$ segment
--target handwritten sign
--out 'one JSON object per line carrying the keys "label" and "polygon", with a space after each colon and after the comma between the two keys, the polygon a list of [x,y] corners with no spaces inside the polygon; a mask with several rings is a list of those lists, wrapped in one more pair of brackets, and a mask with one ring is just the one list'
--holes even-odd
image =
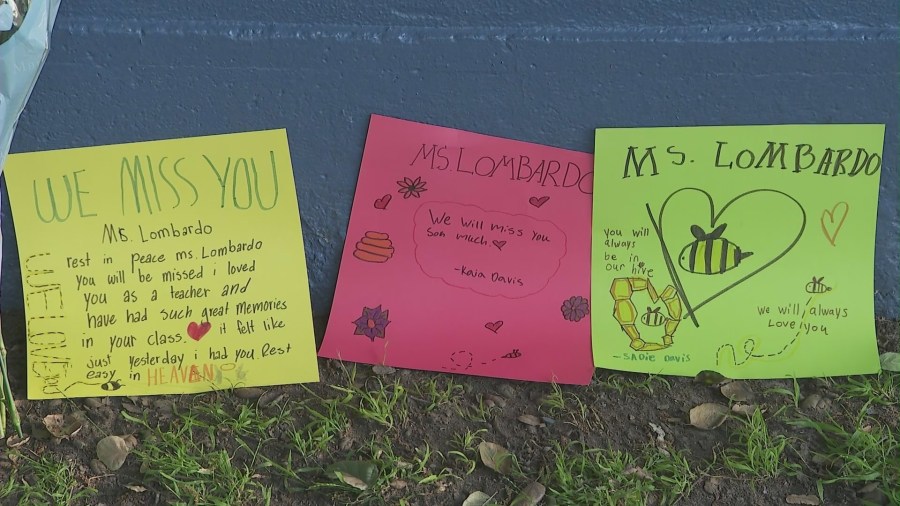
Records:
{"label": "handwritten sign", "polygon": [[28,393],[30,398],[187,393],[239,386],[283,384],[318,380],[318,376],[299,214],[285,131],[279,130],[13,155],[7,160],[6,175],[16,229],[23,281],[28,349]]}
{"label": "handwritten sign", "polygon": [[708,369],[736,378],[804,377],[872,373],[879,369],[873,317],[873,270],[874,242],[884,125],[786,125],[775,126],[597,129],[596,138],[593,261],[593,296],[595,309],[603,307],[602,316],[593,318],[594,360],[598,367],[689,376]]}
{"label": "handwritten sign", "polygon": [[589,242],[592,177],[591,155],[379,116],[372,116],[340,269],[335,299],[320,356],[373,364],[496,377],[576,384],[588,383],[594,370],[590,359]]}

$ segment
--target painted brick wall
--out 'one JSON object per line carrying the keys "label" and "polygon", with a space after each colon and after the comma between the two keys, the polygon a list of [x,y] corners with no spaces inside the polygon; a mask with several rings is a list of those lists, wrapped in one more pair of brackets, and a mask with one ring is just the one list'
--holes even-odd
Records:
{"label": "painted brick wall", "polygon": [[[17,152],[282,127],[288,128],[300,200],[314,311],[321,320],[329,311],[369,114],[377,113],[591,152],[594,127],[792,123],[885,123],[887,127],[879,209],[875,275],[876,314],[898,318],[900,274],[898,187],[898,68],[900,64],[900,9],[896,0],[783,2],[776,0],[731,0],[727,2],[672,0],[493,1],[489,0],[360,2],[349,0],[268,0],[264,2],[98,0],[62,3],[47,64],[21,120],[12,148]],[[7,202],[4,198],[3,286],[4,326],[21,324],[22,303],[18,260]]]}

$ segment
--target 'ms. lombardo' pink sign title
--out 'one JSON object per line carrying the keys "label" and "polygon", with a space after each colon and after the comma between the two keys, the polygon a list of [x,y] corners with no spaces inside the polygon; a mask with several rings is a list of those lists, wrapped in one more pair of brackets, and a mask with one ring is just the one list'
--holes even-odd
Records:
{"label": "'ms. lombardo' pink sign title", "polygon": [[593,159],[588,154],[374,115],[371,119],[334,300],[320,356],[370,364],[536,381],[588,384],[593,372],[590,344],[590,222]]}

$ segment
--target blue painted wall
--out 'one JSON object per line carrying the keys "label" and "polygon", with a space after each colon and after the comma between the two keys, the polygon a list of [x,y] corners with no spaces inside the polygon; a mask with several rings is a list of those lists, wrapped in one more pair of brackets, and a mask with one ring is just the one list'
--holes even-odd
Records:
{"label": "blue painted wall", "polygon": [[[898,214],[898,67],[900,63],[899,13],[897,0],[784,2],[777,0],[684,1],[663,0],[492,1],[488,0],[361,2],[349,0],[269,0],[262,2],[104,0],[62,3],[48,61],[19,125],[12,149],[17,152],[282,127],[288,128],[300,200],[314,311],[321,321],[329,310],[370,112],[591,152],[594,127],[794,123],[883,123],[887,124],[877,233],[875,278],[877,314],[898,318],[900,218]],[[22,313],[18,258],[5,198],[2,304],[6,315]]]}

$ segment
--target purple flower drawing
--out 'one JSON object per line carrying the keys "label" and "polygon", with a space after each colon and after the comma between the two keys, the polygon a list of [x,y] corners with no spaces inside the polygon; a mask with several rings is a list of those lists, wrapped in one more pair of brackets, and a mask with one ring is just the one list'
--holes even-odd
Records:
{"label": "purple flower drawing", "polygon": [[388,319],[388,310],[382,311],[381,305],[374,308],[364,307],[361,316],[352,322],[356,327],[354,335],[364,335],[374,342],[376,337],[384,339],[386,326],[391,322]]}
{"label": "purple flower drawing", "polygon": [[563,302],[561,309],[564,319],[571,321],[577,322],[586,317],[590,312],[589,300],[580,296],[573,296]]}
{"label": "purple flower drawing", "polygon": [[411,197],[419,198],[422,192],[426,191],[426,182],[421,180],[421,177],[418,177],[413,180],[408,177],[404,177],[403,180],[396,181],[399,187],[398,192],[402,194],[404,199]]}

